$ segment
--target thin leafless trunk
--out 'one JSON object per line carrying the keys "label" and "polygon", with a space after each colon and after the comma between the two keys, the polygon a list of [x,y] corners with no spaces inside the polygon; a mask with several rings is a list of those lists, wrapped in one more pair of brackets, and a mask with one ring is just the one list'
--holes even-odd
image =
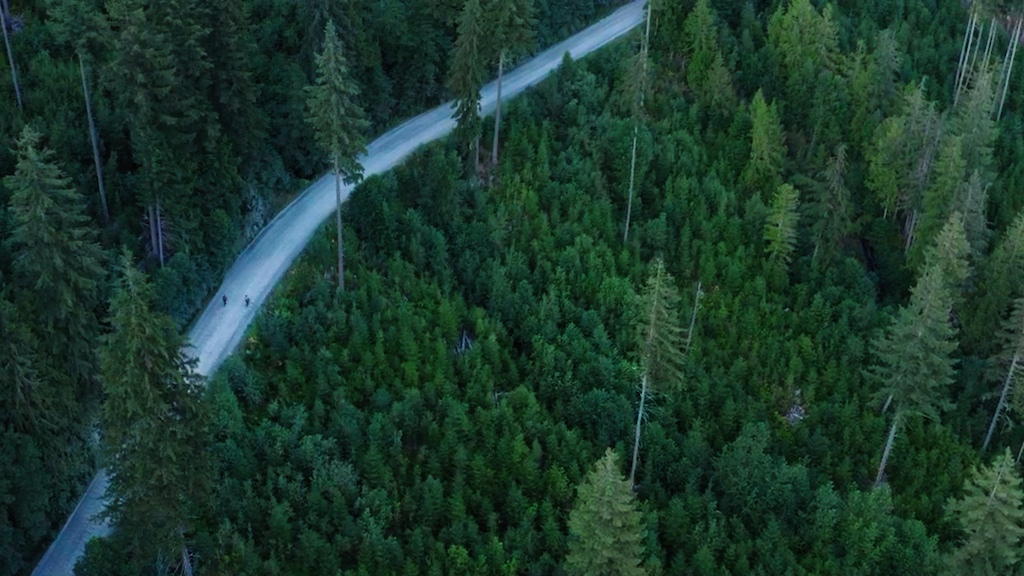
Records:
{"label": "thin leafless trunk", "polygon": [[92,110],[90,91],[88,85],[86,70],[83,57],[79,53],[80,68],[90,136],[99,191],[103,218],[105,224],[109,224],[109,213],[104,182],[102,163],[99,150],[98,137]]}
{"label": "thin leafless trunk", "polygon": [[154,204],[150,204],[147,208],[150,234],[150,244],[152,253],[156,253],[158,249],[157,247],[158,243],[156,230],[157,222],[155,212]]}
{"label": "thin leafless trunk", "polygon": [[9,11],[6,0],[4,0],[3,5],[0,10],[0,27],[3,31],[3,35],[16,97],[16,99],[19,110],[23,110],[23,103],[13,51],[9,33]]}
{"label": "thin leafless trunk", "polygon": [[973,33],[974,13],[972,13],[969,19],[958,61],[958,65],[956,71],[954,87],[955,93],[959,91],[960,83],[966,61],[966,55],[968,48],[968,42]]}
{"label": "thin leafless trunk", "polygon": [[888,460],[890,456],[895,437],[901,418],[901,411],[897,409],[894,416],[883,453],[876,476],[874,485],[877,487],[881,485],[885,472]]}
{"label": "thin leafless trunk", "polygon": [[687,335],[684,348],[685,351],[689,351],[692,340],[693,331],[695,326],[695,323],[699,309],[701,299],[703,295],[701,281],[698,281],[693,309],[692,308],[690,323],[687,331]]}
{"label": "thin leafless trunk", "polygon": [[625,223],[623,242],[625,243],[628,241],[628,237],[631,215],[631,209],[634,192],[634,187],[636,160],[638,136],[638,123],[634,123],[634,133],[633,137],[629,186],[627,206],[627,211]]}
{"label": "thin leafless trunk", "polygon": [[155,204],[156,222],[158,254],[161,267],[165,266],[165,253],[164,249],[163,226],[159,199],[157,199]]}
{"label": "thin leafless trunk", "polygon": [[991,440],[999,418],[1006,405],[1006,401],[1013,384],[1014,376],[1020,359],[1019,353],[1014,355],[1011,365],[1004,380],[1000,398],[982,446],[982,452],[985,452]]}
{"label": "thin leafless trunk", "polygon": [[1012,37],[1008,48],[1009,56],[1008,62],[1004,76],[1003,83],[1003,87],[997,114],[997,120],[1001,118],[1001,114],[1005,103],[1012,74],[1013,65],[1019,42],[1019,37],[1021,32],[1022,22],[1024,19],[1018,18],[1012,33]]}
{"label": "thin leafless trunk", "polygon": [[641,386],[640,401],[635,429],[634,443],[630,476],[630,486],[635,489],[635,476],[637,467],[639,446],[640,446],[641,429],[642,423],[645,413],[645,408],[648,386],[648,377],[645,371],[642,377]]}
{"label": "thin leafless trunk", "polygon": [[990,23],[989,34],[986,44],[985,53],[982,64],[987,67],[991,60],[991,53],[994,47],[996,38],[995,32],[998,24],[995,18],[992,18]]}
{"label": "thin leafless trunk", "polygon": [[505,51],[502,49],[499,56],[499,66],[496,90],[496,102],[494,128],[491,161],[492,169],[497,166],[498,158],[499,137],[501,114],[502,105],[501,98],[503,74],[503,68],[505,56]]}
{"label": "thin leafless trunk", "polygon": [[337,234],[338,256],[338,289],[343,292],[345,290],[344,275],[344,259],[341,208],[342,210],[341,183],[341,178],[337,159],[334,164],[335,185],[336,193],[336,220]]}

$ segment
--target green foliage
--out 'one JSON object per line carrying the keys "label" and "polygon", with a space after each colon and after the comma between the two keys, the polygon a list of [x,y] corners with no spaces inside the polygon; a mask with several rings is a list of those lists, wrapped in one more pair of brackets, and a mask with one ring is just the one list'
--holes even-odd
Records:
{"label": "green foliage", "polygon": [[1021,557],[1020,541],[1024,534],[1024,510],[1022,504],[1024,493],[1017,467],[1008,448],[989,466],[976,469],[966,483],[963,496],[949,503],[948,510],[951,519],[959,524],[965,534],[962,543],[950,554],[948,561],[950,574],[965,574],[994,575],[1005,574],[1017,564]]}
{"label": "green foliage", "polygon": [[572,576],[641,576],[647,573],[640,565],[643,557],[643,527],[641,514],[637,508],[634,495],[628,481],[620,475],[615,452],[609,448],[602,459],[596,463],[584,482],[578,488],[577,498],[568,520],[570,536],[565,564],[566,573]]}
{"label": "green foliage", "polygon": [[684,352],[684,336],[679,316],[679,305],[680,299],[674,278],[666,270],[662,259],[656,259],[652,267],[642,298],[642,315],[638,319],[637,325],[643,369],[653,385],[665,387],[666,391],[672,391],[681,385],[682,372],[681,368]]}
{"label": "green foliage", "polygon": [[847,184],[848,161],[846,144],[841,144],[836,147],[815,187],[815,194],[810,200],[809,212],[815,248],[814,256],[826,263],[834,262],[842,252],[846,242],[855,230],[853,214],[853,204]]}
{"label": "green foliage", "polygon": [[742,177],[743,183],[756,193],[765,194],[776,189],[780,181],[783,160],[785,153],[783,128],[774,102],[770,105],[766,102],[762,91],[758,90],[754,96],[750,106],[752,126],[750,133],[750,156]]}
{"label": "green foliage", "polygon": [[789,264],[796,246],[799,197],[797,190],[788,184],[783,184],[778,187],[768,211],[764,229],[764,235],[770,262],[779,264],[784,268]]}
{"label": "green foliage", "polygon": [[111,333],[106,337],[101,355],[104,398],[102,409],[103,441],[110,478],[106,515],[115,521],[124,538],[128,563],[135,566],[146,564],[159,554],[175,554],[182,547],[184,535],[202,507],[209,477],[206,467],[206,409],[200,401],[200,382],[191,372],[191,364],[181,349],[184,343],[171,319],[152,310],[153,291],[147,280],[132,264],[127,253],[121,257],[119,282],[110,307]]}
{"label": "green foliage", "polygon": [[358,101],[360,92],[350,77],[342,45],[333,22],[328,21],[326,25],[323,51],[316,56],[317,73],[316,83],[306,89],[308,96],[309,121],[313,127],[317,143],[325,153],[336,175],[340,175],[346,182],[357,182],[361,177],[362,169],[357,156],[365,151],[365,132],[370,124],[365,120],[363,110]]}
{"label": "green foliage", "polygon": [[457,122],[456,136],[463,144],[479,146],[479,139],[481,128],[479,116],[480,100],[480,92],[484,79],[484,63],[481,53],[484,41],[483,17],[479,0],[467,0],[460,16],[458,34],[452,55],[452,66],[450,72],[449,86],[456,101],[454,116]]}

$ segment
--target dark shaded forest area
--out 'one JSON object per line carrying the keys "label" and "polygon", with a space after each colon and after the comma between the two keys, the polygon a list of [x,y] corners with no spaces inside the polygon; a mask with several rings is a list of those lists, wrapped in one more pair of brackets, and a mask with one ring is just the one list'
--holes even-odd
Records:
{"label": "dark shaded forest area", "polygon": [[[486,14],[532,12],[523,0],[417,5],[254,2],[235,13],[234,24],[166,47],[160,42],[211,18],[188,1],[196,19],[158,17],[174,27],[144,42],[126,34],[147,22],[130,0],[75,14],[34,6],[42,30],[21,23],[14,48],[50,63],[20,70],[26,108],[47,85],[57,94],[3,120],[12,150],[0,159],[3,179],[0,326],[5,387],[0,498],[0,545],[19,574],[66,512],[88,474],[88,412],[101,412],[106,461],[122,474],[114,512],[121,526],[110,539],[92,542],[76,573],[83,575],[172,573],[190,567],[209,574],[1019,574],[1024,520],[1019,456],[1024,398],[1014,386],[1024,359],[1024,146],[1020,72],[1012,74],[1021,6],[1007,2],[940,2],[655,1],[648,42],[643,30],[581,63],[567,59],[551,79],[505,108],[498,161],[473,100],[482,78],[504,65],[505,45],[545,44],[595,17],[598,6],[536,2],[523,35],[512,25],[490,46]],[[325,21],[335,22],[372,131],[454,94],[460,129],[390,173],[362,181],[344,208],[345,290],[334,274],[339,244],[333,222],[319,233],[261,313],[243,347],[203,389],[180,361],[178,334],[234,253],[280,202],[270,191],[293,190],[325,167],[304,108]],[[100,69],[96,110],[109,183],[111,223],[104,225],[86,123],[76,103],[82,71]],[[161,402],[134,405],[130,387],[166,391],[157,433],[174,438],[173,450],[115,416],[137,412],[147,423]],[[193,78],[143,94],[136,66],[193,61],[198,50],[210,66],[168,66]],[[102,49],[59,40],[84,14],[104,14]],[[155,473],[176,490],[152,501],[132,499],[132,488]],[[408,35],[390,34],[396,15],[407,15]],[[0,92],[14,103],[9,77]]]}
{"label": "dark shaded forest area", "polygon": [[[120,249],[127,248],[153,285],[153,311],[172,316],[176,330],[185,326],[214,289],[227,265],[294,193],[326,169],[307,120],[305,87],[314,79],[314,53],[320,49],[326,21],[333,20],[343,36],[353,76],[365,99],[370,134],[450,98],[445,83],[460,2],[413,0],[358,2],[263,0],[218,2],[115,0],[1,0],[5,39],[0,89],[0,383],[0,574],[26,574],[69,513],[97,466],[93,437],[102,400],[100,338],[112,326],[108,304],[115,291]],[[609,8],[603,1],[554,0],[538,4],[534,13],[535,47],[545,46],[574,32]]]}

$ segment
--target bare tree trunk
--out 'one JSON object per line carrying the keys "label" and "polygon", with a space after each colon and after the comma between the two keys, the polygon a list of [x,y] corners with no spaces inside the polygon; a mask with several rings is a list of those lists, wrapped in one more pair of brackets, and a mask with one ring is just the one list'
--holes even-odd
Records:
{"label": "bare tree trunk", "polygon": [[891,425],[888,437],[878,469],[874,485],[876,487],[880,486],[884,477],[885,471],[899,423],[900,423],[901,413],[898,408],[894,415],[893,421]]}
{"label": "bare tree trunk", "polygon": [[182,570],[185,576],[193,576],[194,573],[190,557],[187,546],[183,545],[181,550],[182,562]]}
{"label": "bare tree trunk", "polygon": [[986,45],[985,53],[982,64],[987,67],[991,61],[991,53],[994,48],[996,39],[996,32],[998,24],[994,16],[991,20],[990,25],[989,36]]}
{"label": "bare tree trunk", "polygon": [[344,259],[343,244],[342,221],[341,208],[342,210],[341,185],[341,177],[337,161],[335,161],[334,168],[336,195],[336,221],[337,233],[338,255],[338,289],[343,292],[345,290],[344,275]]}
{"label": "bare tree trunk", "polygon": [[150,233],[150,245],[153,254],[157,253],[158,249],[157,246],[158,244],[156,228],[157,224],[156,219],[154,204],[150,204],[147,208]]}
{"label": "bare tree trunk", "polygon": [[[975,68],[981,48],[981,39],[984,34],[984,25],[978,26],[978,41],[974,42],[974,51],[971,57],[970,63],[962,82],[961,87],[961,91],[965,88],[970,86],[970,83],[973,78]],[[957,99],[954,100],[954,106],[957,102]]]}
{"label": "bare tree trunk", "polygon": [[958,64],[955,76],[954,90],[956,94],[959,90],[960,83],[966,61],[966,55],[968,48],[968,42],[973,33],[974,13],[972,13],[969,19],[958,61]]}
{"label": "bare tree trunk", "polygon": [[165,264],[164,242],[163,233],[163,226],[159,199],[157,199],[155,206],[158,247],[159,261],[162,268]]}
{"label": "bare tree trunk", "polygon": [[700,301],[703,295],[701,281],[698,281],[694,304],[691,314],[690,324],[687,331],[687,335],[684,348],[685,352],[689,350],[692,341],[692,337],[698,312],[699,311]]}
{"label": "bare tree trunk", "polygon": [[635,477],[637,466],[641,432],[642,421],[644,416],[648,384],[648,375],[644,373],[641,384],[640,402],[635,429],[634,445],[633,449],[632,460],[630,475],[630,486],[635,489]]}
{"label": "bare tree trunk", "polygon": [[916,210],[912,210],[905,225],[904,234],[905,232],[905,253],[908,253],[913,243],[917,224],[918,215]]}
{"label": "bare tree trunk", "polygon": [[623,241],[625,244],[628,240],[628,236],[631,216],[631,208],[634,192],[634,187],[636,160],[638,136],[638,124],[635,122],[632,149],[628,197]]}
{"label": "bare tree trunk", "polygon": [[478,134],[474,140],[474,154],[475,158],[474,165],[474,175],[479,177],[480,171],[480,135]]}
{"label": "bare tree trunk", "polygon": [[109,224],[109,213],[104,182],[102,164],[100,156],[97,131],[95,125],[91,103],[91,97],[88,85],[87,76],[83,56],[79,54],[80,67],[83,91],[85,100],[88,123],[100,198],[103,218],[105,224]]}
{"label": "bare tree trunk", "polygon": [[1003,87],[997,114],[997,120],[1001,118],[1001,114],[1003,109],[1012,75],[1013,64],[1019,43],[1019,38],[1021,31],[1022,21],[1019,17],[1013,30],[1009,49],[1009,60],[1004,77],[1003,83]]}
{"label": "bare tree trunk", "polygon": [[1004,380],[1000,398],[982,446],[982,452],[985,452],[990,442],[999,418],[1006,405],[1006,401],[1013,382],[1013,377],[1019,361],[1019,354],[1015,354],[1010,367]]}
{"label": "bare tree trunk", "polygon": [[23,103],[17,71],[8,29],[9,15],[7,4],[5,0],[0,13],[0,27],[3,31],[3,35],[14,87],[17,103],[19,110],[23,110]]}
{"label": "bare tree trunk", "polygon": [[495,117],[492,150],[491,161],[492,169],[497,166],[498,158],[499,137],[501,114],[502,105],[501,98],[503,74],[503,67],[505,55],[504,49],[502,49],[499,56],[499,66],[496,91],[496,100]]}

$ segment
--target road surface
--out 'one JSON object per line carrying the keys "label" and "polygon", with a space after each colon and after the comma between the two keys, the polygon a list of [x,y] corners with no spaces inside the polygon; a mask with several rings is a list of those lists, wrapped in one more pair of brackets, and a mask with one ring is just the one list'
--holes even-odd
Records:
{"label": "road surface", "polygon": [[[222,284],[189,333],[190,353],[198,358],[197,372],[208,376],[237,348],[259,308],[323,222],[334,213],[335,201],[333,177],[328,174],[313,184],[271,221],[236,260],[227,273]],[[572,37],[546,50],[503,77],[502,100],[510,99],[539,82],[557,68],[566,52],[578,59],[624,35],[642,21],[644,0],[635,0]],[[102,470],[96,477],[57,537],[33,572],[33,576],[64,576],[73,574],[73,568],[89,538],[108,536],[111,526],[93,521],[93,516],[104,508],[102,496],[107,484],[106,474]],[[445,136],[455,127],[451,102],[420,115],[389,131],[368,145],[366,155],[361,159],[366,176],[386,172],[421,146]],[[492,82],[483,88],[481,102],[483,115],[492,114],[495,108],[496,85]],[[351,186],[342,189],[343,198],[347,199]],[[228,295],[227,306],[222,305],[221,295]],[[243,305],[246,294],[250,299],[250,306]]]}

